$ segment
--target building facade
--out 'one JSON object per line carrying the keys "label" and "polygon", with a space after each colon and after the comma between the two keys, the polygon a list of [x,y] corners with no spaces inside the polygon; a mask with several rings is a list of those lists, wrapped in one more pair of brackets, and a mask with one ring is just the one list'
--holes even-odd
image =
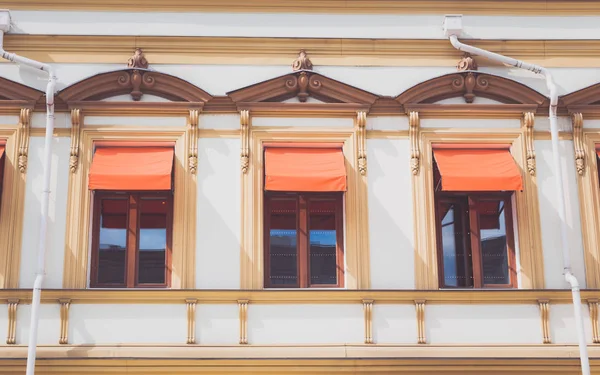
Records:
{"label": "building facade", "polygon": [[[546,83],[542,76],[459,52],[451,46],[441,27],[446,13],[464,14],[463,42],[543,66],[553,73],[559,92],[559,147],[566,203],[566,223],[572,271],[581,284],[582,314],[592,373],[600,373],[599,301],[600,297],[600,192],[597,151],[600,146],[600,4],[586,1],[361,1],[206,0],[52,1],[3,1],[12,18],[11,31],[4,36],[4,50],[52,65],[57,76],[45,277],[41,301],[36,374],[223,374],[227,373],[330,374],[334,373],[421,374],[581,374],[576,324],[570,287],[565,280]],[[1,158],[0,250],[0,374],[24,374],[41,218],[47,74],[2,60],[0,64],[0,138]]]}

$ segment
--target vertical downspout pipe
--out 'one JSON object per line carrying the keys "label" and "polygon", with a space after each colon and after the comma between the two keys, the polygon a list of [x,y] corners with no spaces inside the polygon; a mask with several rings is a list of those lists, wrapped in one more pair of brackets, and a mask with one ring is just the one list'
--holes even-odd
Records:
{"label": "vertical downspout pipe", "polygon": [[579,282],[573,274],[571,270],[571,265],[566,218],[566,208],[559,149],[559,134],[557,120],[557,112],[558,96],[557,89],[551,74],[546,68],[488,51],[462,43],[458,39],[457,35],[449,35],[450,43],[458,50],[477,55],[512,66],[528,70],[545,77],[547,86],[550,93],[550,102],[549,115],[553,156],[555,183],[557,191],[558,213],[561,226],[561,240],[563,259],[563,273],[566,280],[571,285],[572,296],[580,356],[581,367],[583,375],[590,375],[590,369],[588,353],[583,321],[582,307]]}
{"label": "vertical downspout pipe", "polygon": [[49,65],[7,52],[3,48],[3,42],[4,32],[0,30],[0,53],[1,57],[15,63],[28,66],[46,72],[49,76],[46,92],[46,122],[45,139],[43,161],[43,178],[41,210],[37,264],[34,283],[32,300],[31,317],[28,344],[26,375],[34,375],[39,321],[39,314],[42,284],[45,276],[45,260],[47,233],[48,211],[49,204],[52,146],[52,141],[54,126],[54,95],[57,78],[51,66]]}

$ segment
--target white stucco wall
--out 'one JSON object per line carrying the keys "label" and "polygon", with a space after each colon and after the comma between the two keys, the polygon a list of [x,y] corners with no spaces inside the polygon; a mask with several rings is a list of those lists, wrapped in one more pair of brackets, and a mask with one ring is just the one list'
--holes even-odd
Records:
{"label": "white stucco wall", "polygon": [[[544,264],[545,284],[546,288],[570,288],[563,276],[563,260],[561,246],[561,225],[558,219],[556,189],[551,141],[547,140],[539,140],[534,142],[536,153],[537,177],[543,252],[544,256]],[[570,253],[573,272],[578,279],[582,287],[585,287],[585,266],[582,239],[578,196],[577,177],[575,168],[573,142],[564,140],[559,142],[563,175],[563,185],[566,195],[566,220],[568,231],[568,242],[570,246]]]}
{"label": "white stucco wall", "polygon": [[0,125],[6,125],[13,126],[19,123],[19,118],[18,116],[6,115],[1,115],[0,118]]}
{"label": "white stucco wall", "polygon": [[[47,231],[46,276],[44,283],[45,288],[62,288],[65,243],[67,196],[68,190],[70,138],[66,137],[54,137],[53,142],[53,153],[51,163],[52,172],[51,177],[48,227]],[[35,277],[35,270],[37,263],[38,242],[39,234],[43,171],[43,159],[44,137],[30,137],[29,152],[25,193],[25,208],[22,241],[19,284],[20,288],[32,288]]]}
{"label": "white stucco wall", "polygon": [[[38,339],[38,345],[57,345],[60,337],[60,305],[58,304],[41,304],[39,312]],[[28,338],[30,329],[31,309],[31,305],[23,305],[19,304],[17,308],[16,342],[18,345],[26,345],[28,342]]]}
{"label": "white stucco wall", "polygon": [[240,287],[240,241],[241,219],[240,150],[241,142],[239,138],[200,138],[198,144],[197,200],[196,255],[196,288],[231,289],[236,289]]}
{"label": "white stucco wall", "polygon": [[466,305],[427,305],[425,311],[425,321],[427,342],[433,344],[542,344],[541,320],[538,305]]}
{"label": "white stucco wall", "polygon": [[6,342],[6,340],[1,340],[1,338],[6,338],[8,333],[8,305],[5,303],[1,304],[0,305],[0,345],[4,345]]}
{"label": "white stucco wall", "polygon": [[300,117],[295,118],[287,117],[260,117],[252,117],[251,123],[253,127],[259,127],[263,126],[268,127],[316,127],[320,128],[343,127],[348,127],[350,128],[354,126],[354,122],[353,118],[322,118],[308,117],[304,118]]}
{"label": "white stucco wall", "polygon": [[[549,317],[550,327],[550,336],[553,343],[558,344],[577,344],[578,342],[576,323],[574,317],[574,310],[572,304],[551,304]],[[588,344],[592,344],[592,330],[589,310],[585,303],[583,305],[582,312],[584,324],[585,337]]]}
{"label": "white stucco wall", "polygon": [[196,307],[196,340],[198,344],[205,345],[235,345],[239,343],[239,309],[237,304],[217,304],[209,305],[200,303]]}
{"label": "white stucco wall", "polygon": [[371,287],[377,289],[414,289],[414,227],[411,174],[410,167],[410,147],[408,139],[367,139],[368,178],[368,197]]}
{"label": "white stucco wall", "polygon": [[384,130],[388,131],[393,130],[408,130],[409,126],[409,120],[408,116],[367,116],[366,130]]}
{"label": "white stucco wall", "polygon": [[186,304],[154,304],[150,305],[136,304],[103,305],[99,304],[72,304],[70,308],[69,340],[73,345],[86,344],[145,344],[149,343],[182,344],[186,343],[187,331]]}
{"label": "white stucco wall", "polygon": [[423,128],[440,128],[471,129],[484,129],[507,128],[519,128],[521,125],[521,119],[486,119],[466,118],[436,119],[430,118],[420,119],[420,126]]}
{"label": "white stucco wall", "polygon": [[157,116],[149,117],[138,116],[132,117],[110,116],[84,116],[84,126],[96,126],[107,125],[111,126],[115,125],[120,126],[156,126],[157,128],[172,127],[185,127],[187,123],[187,118],[184,116],[175,116],[161,117]]}
{"label": "white stucco wall", "polygon": [[417,324],[415,307],[411,304],[407,305],[377,304],[376,302],[373,306],[372,326],[374,342],[380,344],[417,344]]}
{"label": "white stucco wall", "polygon": [[248,340],[250,344],[359,344],[364,342],[364,319],[362,304],[336,305],[310,305],[306,304],[292,305],[268,305],[248,304]]}
{"label": "white stucco wall", "polygon": [[200,129],[240,129],[240,116],[237,114],[201,114],[199,119],[199,123],[198,125]]}

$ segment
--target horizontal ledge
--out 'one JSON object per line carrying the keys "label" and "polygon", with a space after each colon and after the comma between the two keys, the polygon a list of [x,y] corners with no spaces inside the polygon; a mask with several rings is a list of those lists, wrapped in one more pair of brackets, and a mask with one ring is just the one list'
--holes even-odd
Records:
{"label": "horizontal ledge", "polygon": [[[530,304],[542,299],[555,303],[571,303],[572,299],[570,290],[436,290],[432,291],[420,290],[256,290],[162,290],[146,289],[142,290],[120,289],[44,289],[41,297],[43,303],[56,303],[60,299],[70,299],[73,303],[92,304],[128,304],[132,303],[151,304],[185,303],[185,299],[195,299],[200,303],[235,303],[239,300],[247,300],[252,304],[300,304],[304,303],[319,304],[333,304],[360,303],[364,300],[372,300],[377,304],[412,304],[416,300],[424,300],[428,303],[441,304]],[[0,301],[18,299],[21,303],[28,304],[31,300],[32,291],[28,289],[7,289],[0,292]],[[596,298],[599,292],[595,290],[581,290],[582,299]]]}
{"label": "horizontal ledge", "polygon": [[419,113],[420,118],[467,118],[471,117],[492,118],[521,118],[525,112],[537,112],[538,106],[526,104],[405,104],[404,107],[407,114],[414,111]]}
{"label": "horizontal ledge", "polygon": [[576,113],[581,113],[583,116],[584,122],[583,126],[585,127],[585,119],[600,119],[600,105],[571,105],[566,107],[569,115]]}
{"label": "horizontal ledge", "polygon": [[239,110],[249,110],[251,116],[264,116],[299,115],[304,115],[317,116],[321,115],[342,116],[348,116],[355,117],[358,111],[369,111],[370,106],[365,104],[345,103],[289,103],[267,102],[261,102],[249,103],[241,102],[236,104]]}
{"label": "horizontal ledge", "polygon": [[168,115],[175,116],[188,115],[190,110],[202,110],[204,103],[196,102],[126,102],[104,101],[91,101],[87,102],[69,102],[67,105],[69,109],[80,109],[83,115],[93,116],[98,115],[129,116],[159,116]]}

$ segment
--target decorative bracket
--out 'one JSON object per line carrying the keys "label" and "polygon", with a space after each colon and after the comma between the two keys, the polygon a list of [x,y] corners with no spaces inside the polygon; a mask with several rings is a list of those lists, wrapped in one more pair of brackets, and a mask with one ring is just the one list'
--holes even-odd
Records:
{"label": "decorative bracket", "polygon": [[6,344],[11,345],[16,344],[16,328],[17,312],[17,308],[19,303],[19,299],[9,299],[8,302],[8,326]]}
{"label": "decorative bracket", "polygon": [[70,299],[59,299],[60,309],[60,333],[59,344],[68,344],[68,330],[69,316],[69,312],[71,301]]}
{"label": "decorative bracket", "polygon": [[71,173],[75,173],[77,169],[78,165],[79,157],[79,144],[81,121],[81,113],[80,109],[71,109],[71,144],[70,153],[69,166]]}
{"label": "decorative bracket", "polygon": [[247,173],[249,166],[249,119],[250,115],[248,110],[241,110],[240,113],[241,137],[241,152],[240,156],[241,168],[242,173]]}
{"label": "decorative bracket", "polygon": [[239,338],[239,344],[243,345],[248,344],[247,331],[247,325],[248,315],[247,313],[249,300],[238,300],[239,316],[240,327]]}
{"label": "decorative bracket", "polygon": [[357,123],[358,127],[357,131],[358,141],[358,168],[361,175],[366,175],[367,169],[366,143],[366,112],[360,110],[357,114]]}
{"label": "decorative bracket", "polygon": [[426,344],[425,323],[425,306],[426,300],[414,300],[415,305],[417,318],[417,327],[418,341],[417,339],[418,344]]}
{"label": "decorative bracket", "polygon": [[588,300],[588,304],[590,315],[592,326],[592,335],[593,343],[600,343],[600,339],[599,316],[599,301],[596,299]]}
{"label": "decorative bracket", "polygon": [[372,331],[372,318],[373,300],[363,300],[364,319],[365,327],[365,344],[374,344],[373,338]]}
{"label": "decorative bracket", "polygon": [[534,130],[535,114],[532,112],[525,112],[523,119],[524,133],[526,149],[526,159],[527,169],[530,175],[533,176],[535,175],[536,165],[536,158],[534,144]]}
{"label": "decorative bracket", "polygon": [[539,303],[541,321],[542,325],[543,341],[544,344],[550,344],[551,342],[549,323],[549,300],[538,300],[538,305]]}
{"label": "decorative bracket", "polygon": [[583,175],[585,168],[585,152],[583,146],[583,117],[582,113],[572,113],[573,135],[573,139],[575,156],[575,160],[577,172],[580,176]]}
{"label": "decorative bracket", "polygon": [[198,160],[198,133],[199,111],[194,109],[189,111],[189,121],[188,136],[189,140],[188,159],[188,165],[189,171],[193,174],[197,174]]}
{"label": "decorative bracket", "polygon": [[18,152],[18,167],[21,173],[25,173],[27,168],[28,155],[29,143],[29,137],[31,114],[31,109],[27,108],[22,108],[20,114],[20,118],[18,130],[19,147]]}
{"label": "decorative bracket", "polygon": [[186,299],[187,317],[187,337],[186,344],[196,344],[196,339],[195,334],[196,320],[195,315],[196,311],[197,299]]}
{"label": "decorative bracket", "polygon": [[411,158],[410,162],[412,174],[417,176],[419,172],[420,158],[420,139],[419,141],[420,126],[419,113],[414,111],[409,113],[409,135],[411,147]]}

